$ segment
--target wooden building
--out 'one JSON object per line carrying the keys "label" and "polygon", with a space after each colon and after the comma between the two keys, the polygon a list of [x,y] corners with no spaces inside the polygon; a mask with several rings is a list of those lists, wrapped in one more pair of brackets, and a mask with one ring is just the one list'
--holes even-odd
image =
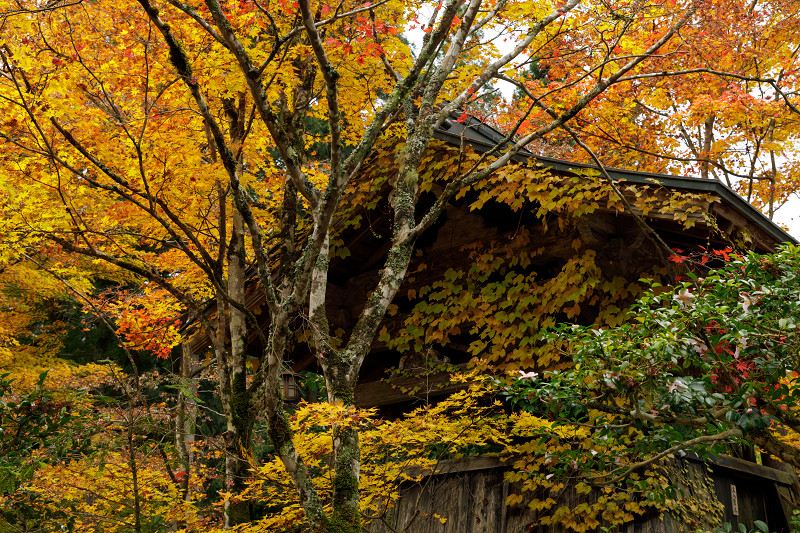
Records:
{"label": "wooden building", "polygon": [[[607,172],[623,198],[614,198],[614,188],[590,166],[536,156],[524,151],[515,156],[516,168],[538,180],[534,195],[521,201],[519,192],[504,199],[483,199],[477,187],[452,201],[435,225],[420,239],[408,275],[395,300],[394,312],[384,320],[384,330],[362,368],[354,402],[361,407],[380,407],[386,416],[397,415],[419,402],[429,401],[460,387],[450,382],[450,373],[419,364],[426,371],[415,372],[421,358],[463,369],[475,353],[474,344],[479,335],[465,326],[445,333],[433,343],[419,338],[400,349],[394,336],[408,325],[424,288],[467,273],[481,250],[489,249],[510,259],[521,254],[527,258],[519,267],[521,273],[534,273],[541,289],[571,266],[575,257],[590,258],[598,286],[608,286],[604,293],[582,295],[548,308],[554,319],[593,323],[610,303],[621,309],[634,295],[627,286],[645,276],[669,275],[664,247],[689,251],[733,248],[767,253],[793,238],[719,181],[612,169]],[[392,531],[452,533],[522,531],[535,517],[527,509],[507,506],[505,497],[512,489],[502,476],[507,467],[490,458],[476,458],[451,464],[429,476],[428,482],[407,487],[403,498],[383,526],[376,522],[369,529],[377,533]],[[376,281],[389,247],[391,212],[380,181],[391,179],[391,149],[365,165],[361,180],[351,192],[349,217],[338,222],[333,240],[336,253],[329,266],[328,315],[333,330],[349,331]],[[772,468],[724,458],[708,464],[686,459],[681,463],[687,488],[695,486],[694,478],[713,484],[712,499],[723,504],[726,521],[751,525],[754,519],[766,520],[778,532],[788,524],[782,501],[795,506],[795,476]],[[432,203],[435,191],[464,157],[475,159],[502,141],[502,134],[470,117],[466,122],[450,121],[438,130],[422,173],[427,184],[420,196],[421,209]],[[669,533],[685,526],[686,518],[669,515],[646,517],[619,530],[628,533]],[[300,342],[287,363],[294,372],[315,371],[315,359]],[[580,195],[581,208],[542,207],[552,199],[552,193]],[[261,292],[254,285],[245,302],[252,310],[261,307]],[[192,352],[201,353],[209,343],[201,333],[188,343]],[[443,523],[433,516],[433,511],[449,519]],[[253,334],[253,354],[260,349]],[[642,221],[658,236],[649,235]],[[544,533],[559,529],[530,529]]]}
{"label": "wooden building", "polygon": [[[626,524],[610,530],[619,533],[689,533],[710,531],[723,522],[730,523],[734,531],[739,531],[740,524],[753,531],[756,519],[766,523],[770,532],[788,533],[792,505],[796,505],[797,477],[783,470],[724,456],[702,461],[693,456],[674,460],[670,464],[676,484],[686,497],[675,499],[667,512],[645,514]],[[371,533],[389,533],[396,530],[411,533],[517,533],[525,531],[536,533],[569,533],[563,526],[529,526],[537,520],[536,512],[523,505],[506,505],[506,499],[516,488],[503,477],[508,467],[495,458],[479,457],[443,462],[438,470],[420,483],[410,484],[406,487],[398,504],[379,520],[372,521],[366,529]],[[563,504],[573,507],[597,497],[595,493],[583,497],[573,492],[564,496]]]}
{"label": "wooden building", "polygon": [[[480,193],[473,189],[450,204],[434,225],[420,239],[406,279],[395,300],[397,312],[384,321],[389,336],[402,328],[405,313],[414,306],[414,294],[444,278],[446,271],[470,265],[470,256],[481,249],[502,246],[504,253],[533,255],[527,270],[536,272],[543,282],[558,274],[576,253],[593,252],[602,278],[635,281],[644,276],[652,276],[664,262],[664,251],[638,222],[643,220],[668,247],[680,250],[729,248],[771,253],[780,242],[794,242],[793,238],[718,180],[608,169],[608,174],[631,205],[623,206],[592,166],[539,157],[523,150],[514,157],[515,163],[535,173],[545,170],[557,185],[562,178],[566,184],[558,194],[584,194],[586,207],[577,215],[568,209],[543,210],[535,195],[521,206],[491,198],[475,208]],[[392,152],[365,164],[362,177],[350,193],[352,208],[335,224],[334,257],[329,264],[328,316],[334,329],[349,331],[377,278],[389,247],[391,211],[385,197],[389,187],[379,185],[391,178]],[[449,120],[437,132],[426,160],[429,167],[421,172],[435,190],[453,169],[446,161],[459,161],[465,151],[475,156],[498,145],[504,138],[499,132],[471,117],[467,121]],[[388,380],[387,369],[403,365],[403,358],[414,354],[402,353],[379,338],[362,368],[356,399],[358,406],[387,406],[410,400],[403,390],[414,389],[415,377],[397,374]],[[432,348],[435,356],[456,366],[468,364],[470,335],[460,335]],[[302,342],[288,363],[293,371],[314,370],[315,359]],[[448,393],[447,375],[427,375],[427,385],[417,396]],[[596,318],[598,305],[580,301],[580,313],[558,317],[590,322]],[[246,296],[246,306],[259,312],[264,298],[254,282]],[[211,343],[202,332],[186,343],[192,354],[202,354]],[[431,204],[434,197],[430,192],[421,192],[420,211]],[[250,342],[253,356],[261,352],[255,332]],[[537,193],[542,199],[551,196],[544,186]],[[637,217],[625,211],[632,207]]]}
{"label": "wooden building", "polygon": [[[543,281],[557,275],[576,254],[593,251],[603,279],[621,278],[631,282],[650,276],[664,263],[663,251],[637,220],[616,201],[603,177],[591,166],[535,156],[523,150],[514,160],[530,169],[545,169],[555,178],[583,180],[587,188],[576,194],[586,194],[586,204],[597,203],[578,216],[565,210],[542,214],[535,198],[522,207],[492,199],[475,208],[478,191],[471,191],[451,204],[435,226],[418,243],[419,252],[409,269],[409,276],[395,299],[399,313],[385,320],[390,336],[403,327],[404,316],[414,305],[411,295],[443,278],[448,270],[468,267],[471,255],[482,249],[504,246],[504,253],[533,253],[530,266]],[[685,250],[734,248],[769,253],[781,242],[794,242],[793,238],[718,180],[608,169],[611,178],[636,212],[669,248]],[[329,310],[329,316],[336,316],[345,331],[363,304],[366,292],[373,284],[388,248],[390,212],[386,203],[377,202],[362,214],[370,223],[342,232],[340,238],[345,242],[350,256],[331,263],[329,292],[336,308]],[[412,396],[421,401],[451,391],[446,373],[427,373],[424,383],[405,372],[387,376],[386,367],[396,367],[407,354],[395,351],[383,340],[378,341],[361,371],[361,383],[355,394],[359,406],[385,406],[408,401],[408,390],[417,390]],[[494,129],[472,118],[465,122],[449,121],[436,134],[440,144],[431,148],[437,154],[428,159],[433,167],[467,147],[479,154],[499,144],[504,137]],[[457,335],[434,347],[436,357],[455,365],[464,365],[470,359],[469,346],[474,337]],[[579,314],[566,318],[591,323],[597,316],[597,305],[584,301]],[[302,369],[308,362],[300,357],[293,368]],[[432,173],[447,174],[447,165]],[[586,175],[575,179],[575,170]],[[575,192],[567,186],[562,193]],[[626,301],[614,302],[621,307]]]}

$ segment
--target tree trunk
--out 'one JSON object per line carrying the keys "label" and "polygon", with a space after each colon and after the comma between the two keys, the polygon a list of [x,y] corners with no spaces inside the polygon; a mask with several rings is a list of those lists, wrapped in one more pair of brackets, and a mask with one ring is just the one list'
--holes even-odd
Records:
{"label": "tree trunk", "polygon": [[[250,469],[252,454],[252,434],[254,418],[250,406],[250,394],[246,384],[247,336],[246,320],[243,312],[233,305],[229,306],[231,347],[230,356],[230,395],[227,407],[227,430],[224,435],[226,456],[226,489],[235,495],[243,491],[250,476]],[[238,210],[234,210],[232,232],[228,258],[228,293],[233,302],[244,303],[246,274],[244,239],[244,227],[242,217]],[[225,528],[250,521],[249,502],[237,500],[235,497],[225,505]]]}
{"label": "tree trunk", "polygon": [[361,533],[361,518],[359,506],[360,451],[359,436],[357,429],[352,427],[338,428],[334,431],[334,457],[333,510],[328,530],[332,533]]}
{"label": "tree trunk", "polygon": [[179,478],[182,498],[188,501],[189,497],[190,476],[193,460],[192,446],[195,439],[195,429],[197,413],[197,381],[193,375],[195,366],[194,355],[187,344],[183,344],[180,361],[180,372],[175,432],[175,443],[181,467],[179,474],[183,474]]}
{"label": "tree trunk", "polygon": [[713,132],[713,128],[715,121],[715,115],[711,114],[706,119],[704,123],[704,133],[702,157],[703,159],[701,163],[701,178],[705,179],[709,179],[710,160],[714,137]]}

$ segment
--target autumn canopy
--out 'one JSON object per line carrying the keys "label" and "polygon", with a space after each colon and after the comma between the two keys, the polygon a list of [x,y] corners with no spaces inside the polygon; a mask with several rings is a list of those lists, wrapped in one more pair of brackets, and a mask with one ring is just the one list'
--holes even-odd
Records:
{"label": "autumn canopy", "polygon": [[[790,0],[448,0],[442,2],[267,0],[0,0],[0,369],[47,368],[68,349],[70,331],[85,338],[100,328],[126,351],[113,367],[120,399],[113,417],[82,425],[95,447],[117,450],[106,471],[97,456],[66,446],[34,490],[56,486],[72,466],[130,483],[84,514],[48,508],[55,521],[81,530],[75,516],[112,516],[131,530],[231,527],[273,515],[275,528],[301,523],[311,531],[358,531],[393,494],[389,485],[365,489],[362,475],[389,478],[381,469],[409,466],[393,462],[415,448],[420,463],[433,457],[425,441],[413,441],[413,423],[376,429],[378,421],[352,407],[359,374],[415,256],[415,245],[451,204],[469,191],[483,202],[524,194],[535,174],[509,165],[519,150],[584,163],[723,180],[770,216],[798,189],[800,5]],[[344,328],[330,315],[328,266],[348,254],[345,231],[371,231],[362,211],[383,201],[391,221],[374,279]],[[464,146],[435,180],[426,175],[436,129],[465,120],[481,120],[506,135],[502,144],[478,154]],[[431,412],[442,432],[465,436],[481,415],[497,424],[458,446],[497,452],[488,435],[505,432],[483,388],[464,402],[473,412]],[[296,409],[283,401],[282,377],[290,354],[308,355],[325,401]],[[153,397],[141,365],[175,372]],[[592,177],[624,211],[633,209],[602,170]],[[92,366],[79,375],[59,367],[63,389],[103,372]],[[580,206],[554,193],[534,200],[568,211]],[[34,479],[33,469],[17,475],[6,497],[23,498],[17,488]],[[270,510],[263,494],[282,486],[283,511]],[[198,404],[214,411],[215,428],[201,426]],[[79,326],[50,311],[68,301]],[[379,435],[403,435],[405,449],[393,449]],[[201,336],[207,353],[190,353],[185,342]],[[631,501],[613,520],[642,510]],[[91,397],[68,401],[90,413]],[[83,477],[78,495],[99,490]],[[649,232],[664,258],[674,253]],[[37,501],[59,502],[59,495],[40,493]],[[376,168],[391,168],[392,175],[373,179]],[[534,356],[509,368],[538,366]],[[61,418],[49,425],[79,431]],[[513,338],[517,348],[536,343]],[[64,459],[78,454],[83,467]],[[82,496],[63,499],[78,507]],[[157,456],[160,467],[145,468]]]}

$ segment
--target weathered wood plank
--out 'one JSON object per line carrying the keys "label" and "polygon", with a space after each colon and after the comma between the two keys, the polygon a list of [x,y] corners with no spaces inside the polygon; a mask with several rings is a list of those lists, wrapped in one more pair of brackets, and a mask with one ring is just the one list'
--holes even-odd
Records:
{"label": "weathered wood plank", "polygon": [[[566,533],[565,527],[557,526],[532,526],[538,516],[525,505],[506,506],[507,495],[515,490],[513,485],[503,480],[503,476],[508,467],[495,457],[475,457],[444,461],[436,468],[436,473],[425,478],[422,483],[409,485],[403,489],[401,499],[393,512],[391,525],[395,530],[410,533],[514,533],[525,531],[536,533]],[[723,500],[730,511],[730,485],[740,480],[739,471],[720,467],[710,469],[707,464],[693,460],[676,460],[674,482],[688,498],[710,498],[714,501]],[[765,520],[775,531],[785,524],[780,517],[766,516],[774,506],[767,506],[764,500],[769,494],[762,489],[773,485],[774,469],[754,465],[746,471],[752,482],[740,484],[739,519],[750,528],[754,519]],[[615,528],[620,533],[674,533],[710,529],[718,525],[719,515],[700,516],[705,512],[699,509],[692,514],[683,513],[645,516]],[[586,501],[596,501],[597,494],[586,496],[568,493],[562,503],[573,506]],[[365,527],[369,533],[388,533],[392,530],[383,523],[374,522]],[[728,512],[723,519],[738,524],[738,520]],[[784,490],[782,496],[790,498],[787,487],[779,483]],[[427,472],[414,471],[415,475]],[[739,464],[735,459],[731,464]]]}
{"label": "weathered wood plank", "polygon": [[416,467],[407,468],[406,472],[412,477],[434,474],[437,475],[456,474],[461,473],[504,468],[506,465],[501,461],[499,457],[485,456],[479,456],[477,457],[468,457],[461,459],[443,460],[438,463],[433,472],[429,469],[423,469]]}

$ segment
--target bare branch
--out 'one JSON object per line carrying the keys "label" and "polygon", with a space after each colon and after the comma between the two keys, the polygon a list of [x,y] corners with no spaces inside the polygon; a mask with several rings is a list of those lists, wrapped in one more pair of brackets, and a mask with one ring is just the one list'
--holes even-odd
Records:
{"label": "bare branch", "polygon": [[341,144],[341,123],[338,96],[338,84],[339,74],[333,66],[328,58],[323,45],[321,37],[316,29],[308,0],[298,0],[301,15],[307,36],[310,42],[326,84],[326,99],[328,110],[328,122],[330,129],[330,147],[331,151],[330,162],[330,173],[329,185],[338,188],[342,187],[342,172],[340,164]]}
{"label": "bare branch", "polygon": [[194,20],[210,35],[218,42],[228,49],[228,45],[220,35],[218,31],[195,10],[190,6],[178,0],[167,0],[169,4],[184,12]]}
{"label": "bare branch", "polygon": [[664,450],[644,460],[624,467],[611,475],[615,477],[608,479],[609,474],[601,474],[590,476],[589,478],[595,486],[599,486],[612,485],[624,479],[629,475],[637,470],[644,468],[656,462],[677,452],[691,450],[695,445],[711,442],[718,442],[742,437],[744,432],[739,428],[731,428],[731,429],[715,434],[704,435],[682,442]]}
{"label": "bare branch", "polygon": [[259,277],[262,288],[265,292],[268,305],[273,314],[279,312],[279,306],[276,293],[273,286],[271,273],[262,241],[262,236],[251,210],[243,194],[239,180],[237,163],[225,140],[224,136],[215,118],[211,112],[200,90],[198,82],[194,76],[186,55],[170,29],[159,16],[158,11],[146,0],[138,0],[151,20],[162,34],[170,50],[171,60],[193,97],[215,141],[219,155],[231,181],[231,188],[237,207],[241,212],[251,232],[251,237],[258,264]]}

